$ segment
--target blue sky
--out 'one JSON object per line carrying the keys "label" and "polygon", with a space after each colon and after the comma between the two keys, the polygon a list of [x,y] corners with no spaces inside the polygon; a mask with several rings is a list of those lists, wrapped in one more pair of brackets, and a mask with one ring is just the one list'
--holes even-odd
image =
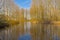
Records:
{"label": "blue sky", "polygon": [[19,7],[24,8],[30,8],[31,2],[31,0],[14,0],[14,1]]}

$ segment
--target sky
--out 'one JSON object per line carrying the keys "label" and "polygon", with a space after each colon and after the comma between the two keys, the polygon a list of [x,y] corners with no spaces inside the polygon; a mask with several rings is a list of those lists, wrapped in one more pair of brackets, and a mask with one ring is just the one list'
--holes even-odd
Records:
{"label": "sky", "polygon": [[15,4],[16,4],[21,8],[30,8],[31,2],[31,0],[14,0]]}

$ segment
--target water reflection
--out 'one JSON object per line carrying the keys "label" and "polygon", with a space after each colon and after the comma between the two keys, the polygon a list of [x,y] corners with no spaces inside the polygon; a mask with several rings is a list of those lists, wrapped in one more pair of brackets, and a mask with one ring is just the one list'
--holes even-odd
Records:
{"label": "water reflection", "polygon": [[[35,24],[30,22],[26,22],[24,23],[24,31],[25,33],[23,35],[19,37],[19,40],[60,40],[60,37],[58,36],[59,34],[58,34],[59,32],[58,31],[59,29],[57,29],[58,27],[57,25],[54,25],[54,24],[46,24],[46,25],[39,22],[38,23],[35,23]],[[58,33],[55,32],[58,32]],[[56,27],[57,26],[57,28]],[[43,27],[44,27],[44,28]],[[58,35],[57,34],[58,34]],[[42,38],[43,38],[43,39]]]}
{"label": "water reflection", "polygon": [[20,40],[32,40],[31,35],[29,34],[25,34],[21,36],[17,39]]}

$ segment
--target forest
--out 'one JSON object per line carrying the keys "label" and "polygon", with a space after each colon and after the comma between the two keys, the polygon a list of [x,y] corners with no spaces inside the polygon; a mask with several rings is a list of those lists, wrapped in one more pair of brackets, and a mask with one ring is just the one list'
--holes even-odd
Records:
{"label": "forest", "polygon": [[[30,9],[19,8],[13,1],[14,0],[0,0],[0,36],[2,40],[18,40],[18,37],[28,33],[32,36],[32,40],[60,40],[60,4],[59,6],[60,0],[32,0],[32,1]],[[58,39],[53,38],[55,37]]]}

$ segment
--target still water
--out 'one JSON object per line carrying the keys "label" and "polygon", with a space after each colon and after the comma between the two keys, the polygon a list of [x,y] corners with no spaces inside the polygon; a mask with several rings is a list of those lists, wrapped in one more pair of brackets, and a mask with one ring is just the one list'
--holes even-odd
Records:
{"label": "still water", "polygon": [[[31,24],[31,22],[26,22],[24,23],[24,34],[23,35],[19,36],[18,40],[41,40],[41,36],[39,36],[41,32],[40,32],[41,30],[40,31],[38,30],[40,26],[39,26],[39,24]],[[53,27],[51,26],[49,27],[49,29],[47,28],[44,29],[44,30],[47,29],[46,31],[48,33],[43,37],[44,39],[43,40],[60,40],[60,37],[57,36],[56,34],[52,34],[52,36],[51,37],[52,39],[50,39],[50,36],[52,32],[51,31],[50,27]],[[32,36],[32,34],[30,32],[34,30],[31,30],[31,27],[33,27],[33,26],[36,27],[33,34],[34,36]],[[46,26],[44,26],[45,28]],[[38,33],[37,31],[39,31]],[[34,25],[32,26],[32,25]],[[34,28],[33,28],[34,29]],[[38,29],[37,28],[38,28]],[[37,30],[37,31],[36,31]],[[36,32],[36,33],[35,33]],[[35,34],[35,35],[34,35]]]}

